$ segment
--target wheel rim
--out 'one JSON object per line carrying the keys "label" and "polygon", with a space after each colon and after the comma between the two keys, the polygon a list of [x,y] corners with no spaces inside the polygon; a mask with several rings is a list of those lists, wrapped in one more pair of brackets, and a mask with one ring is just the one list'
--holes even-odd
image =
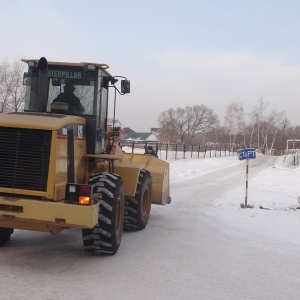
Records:
{"label": "wheel rim", "polygon": [[149,210],[150,204],[149,190],[147,187],[144,191],[142,199],[142,214],[143,216],[147,215],[147,214]]}

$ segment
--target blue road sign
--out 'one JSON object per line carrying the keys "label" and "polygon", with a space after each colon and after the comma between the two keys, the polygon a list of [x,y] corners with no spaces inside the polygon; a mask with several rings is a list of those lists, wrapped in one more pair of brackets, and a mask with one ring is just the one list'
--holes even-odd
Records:
{"label": "blue road sign", "polygon": [[242,149],[238,150],[239,161],[240,160],[251,159],[255,159],[256,157],[256,149],[254,148],[245,148],[247,149]]}

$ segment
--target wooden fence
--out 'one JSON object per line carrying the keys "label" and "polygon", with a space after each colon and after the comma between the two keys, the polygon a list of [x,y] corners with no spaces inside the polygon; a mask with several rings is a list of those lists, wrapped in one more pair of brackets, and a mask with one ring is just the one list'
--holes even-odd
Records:
{"label": "wooden fence", "polygon": [[204,145],[188,145],[176,144],[162,143],[152,142],[130,141],[119,141],[120,145],[125,152],[130,153],[145,153],[145,149],[150,145],[155,149],[157,153],[159,158],[167,160],[170,159],[200,158],[210,157],[214,157],[229,156],[237,155],[237,148],[226,145],[210,145],[212,146]]}

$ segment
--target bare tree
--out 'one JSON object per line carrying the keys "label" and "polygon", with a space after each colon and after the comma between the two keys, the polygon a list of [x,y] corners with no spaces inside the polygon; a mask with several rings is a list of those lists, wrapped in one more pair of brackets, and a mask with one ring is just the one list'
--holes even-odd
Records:
{"label": "bare tree", "polygon": [[12,83],[10,79],[10,66],[7,60],[3,60],[0,65],[0,113],[4,112],[9,111],[9,101],[12,88]]}
{"label": "bare tree", "polygon": [[213,131],[218,124],[219,123],[218,118],[213,112],[213,110],[208,108],[204,105],[196,105],[192,106],[186,106],[183,110],[182,108],[178,108],[175,110],[172,108],[160,114],[158,120],[161,127],[166,130],[172,130],[176,132],[180,138],[181,143],[185,144],[189,144],[192,138],[200,134],[205,134]]}
{"label": "bare tree", "polygon": [[175,130],[164,128],[163,128],[159,130],[159,138],[160,142],[171,143],[178,143],[180,141],[180,137],[179,137],[177,132]]}
{"label": "bare tree", "polygon": [[12,65],[7,60],[3,60],[0,64],[0,112],[3,113],[3,112],[18,111],[22,110],[24,106],[25,88],[22,81],[24,68],[23,64],[19,61],[15,61]]}
{"label": "bare tree", "polygon": [[269,149],[268,145],[269,139],[269,134],[273,133],[272,132],[274,119],[276,114],[275,110],[273,110],[265,119],[265,120],[261,125],[261,133],[262,141],[261,148],[268,150]]}
{"label": "bare tree", "polygon": [[[250,115],[252,125],[253,133],[256,131],[257,135],[257,147],[260,148],[261,142],[261,127],[265,117],[265,112],[267,105],[267,104],[262,97],[258,101],[258,102],[257,106],[254,106]],[[252,136],[250,142],[252,145]]]}
{"label": "bare tree", "polygon": [[[265,150],[272,150],[276,141],[278,133],[285,134],[279,129],[284,129],[285,126],[289,124],[286,116],[286,112],[284,111],[279,112],[275,110],[271,111],[268,115],[266,112],[267,104],[261,97],[256,106],[254,106],[250,115],[251,119],[251,123],[250,124],[251,128],[250,139],[250,146],[252,146],[253,138],[255,131],[257,135],[257,142],[253,145],[259,148],[263,148]],[[280,141],[282,138],[280,136]]]}
{"label": "bare tree", "polygon": [[278,131],[282,128],[283,130],[288,124],[289,126],[289,121],[287,120],[286,113],[285,111],[280,112],[276,112],[275,110],[274,114],[273,125],[274,128],[273,137],[270,149],[271,150],[273,149],[274,145],[277,135]]}
{"label": "bare tree", "polygon": [[227,128],[229,132],[230,138],[230,144],[234,144],[239,133],[241,135],[245,126],[244,115],[244,110],[242,104],[241,104],[234,102],[228,106],[226,110],[225,121],[225,125]]}

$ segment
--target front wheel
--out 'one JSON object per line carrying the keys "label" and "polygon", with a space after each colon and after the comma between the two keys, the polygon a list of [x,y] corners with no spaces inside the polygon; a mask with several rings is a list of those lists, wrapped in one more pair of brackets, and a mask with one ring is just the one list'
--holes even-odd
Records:
{"label": "front wheel", "polygon": [[119,175],[111,173],[99,173],[90,177],[88,182],[93,188],[92,196],[99,201],[99,209],[98,222],[93,229],[82,229],[83,243],[86,252],[101,255],[114,255],[117,251],[120,245],[123,231],[124,211],[124,201],[123,186],[121,178]]}
{"label": "front wheel", "polygon": [[152,199],[152,180],[149,171],[145,170],[146,169],[141,169],[138,180],[138,182],[135,197],[126,197],[125,200],[124,230],[128,230],[135,231],[144,229],[147,225],[150,214]]}
{"label": "front wheel", "polygon": [[11,236],[11,235],[14,231],[14,229],[8,228],[2,228],[1,226],[0,231],[0,246],[4,245],[6,243],[10,240]]}

